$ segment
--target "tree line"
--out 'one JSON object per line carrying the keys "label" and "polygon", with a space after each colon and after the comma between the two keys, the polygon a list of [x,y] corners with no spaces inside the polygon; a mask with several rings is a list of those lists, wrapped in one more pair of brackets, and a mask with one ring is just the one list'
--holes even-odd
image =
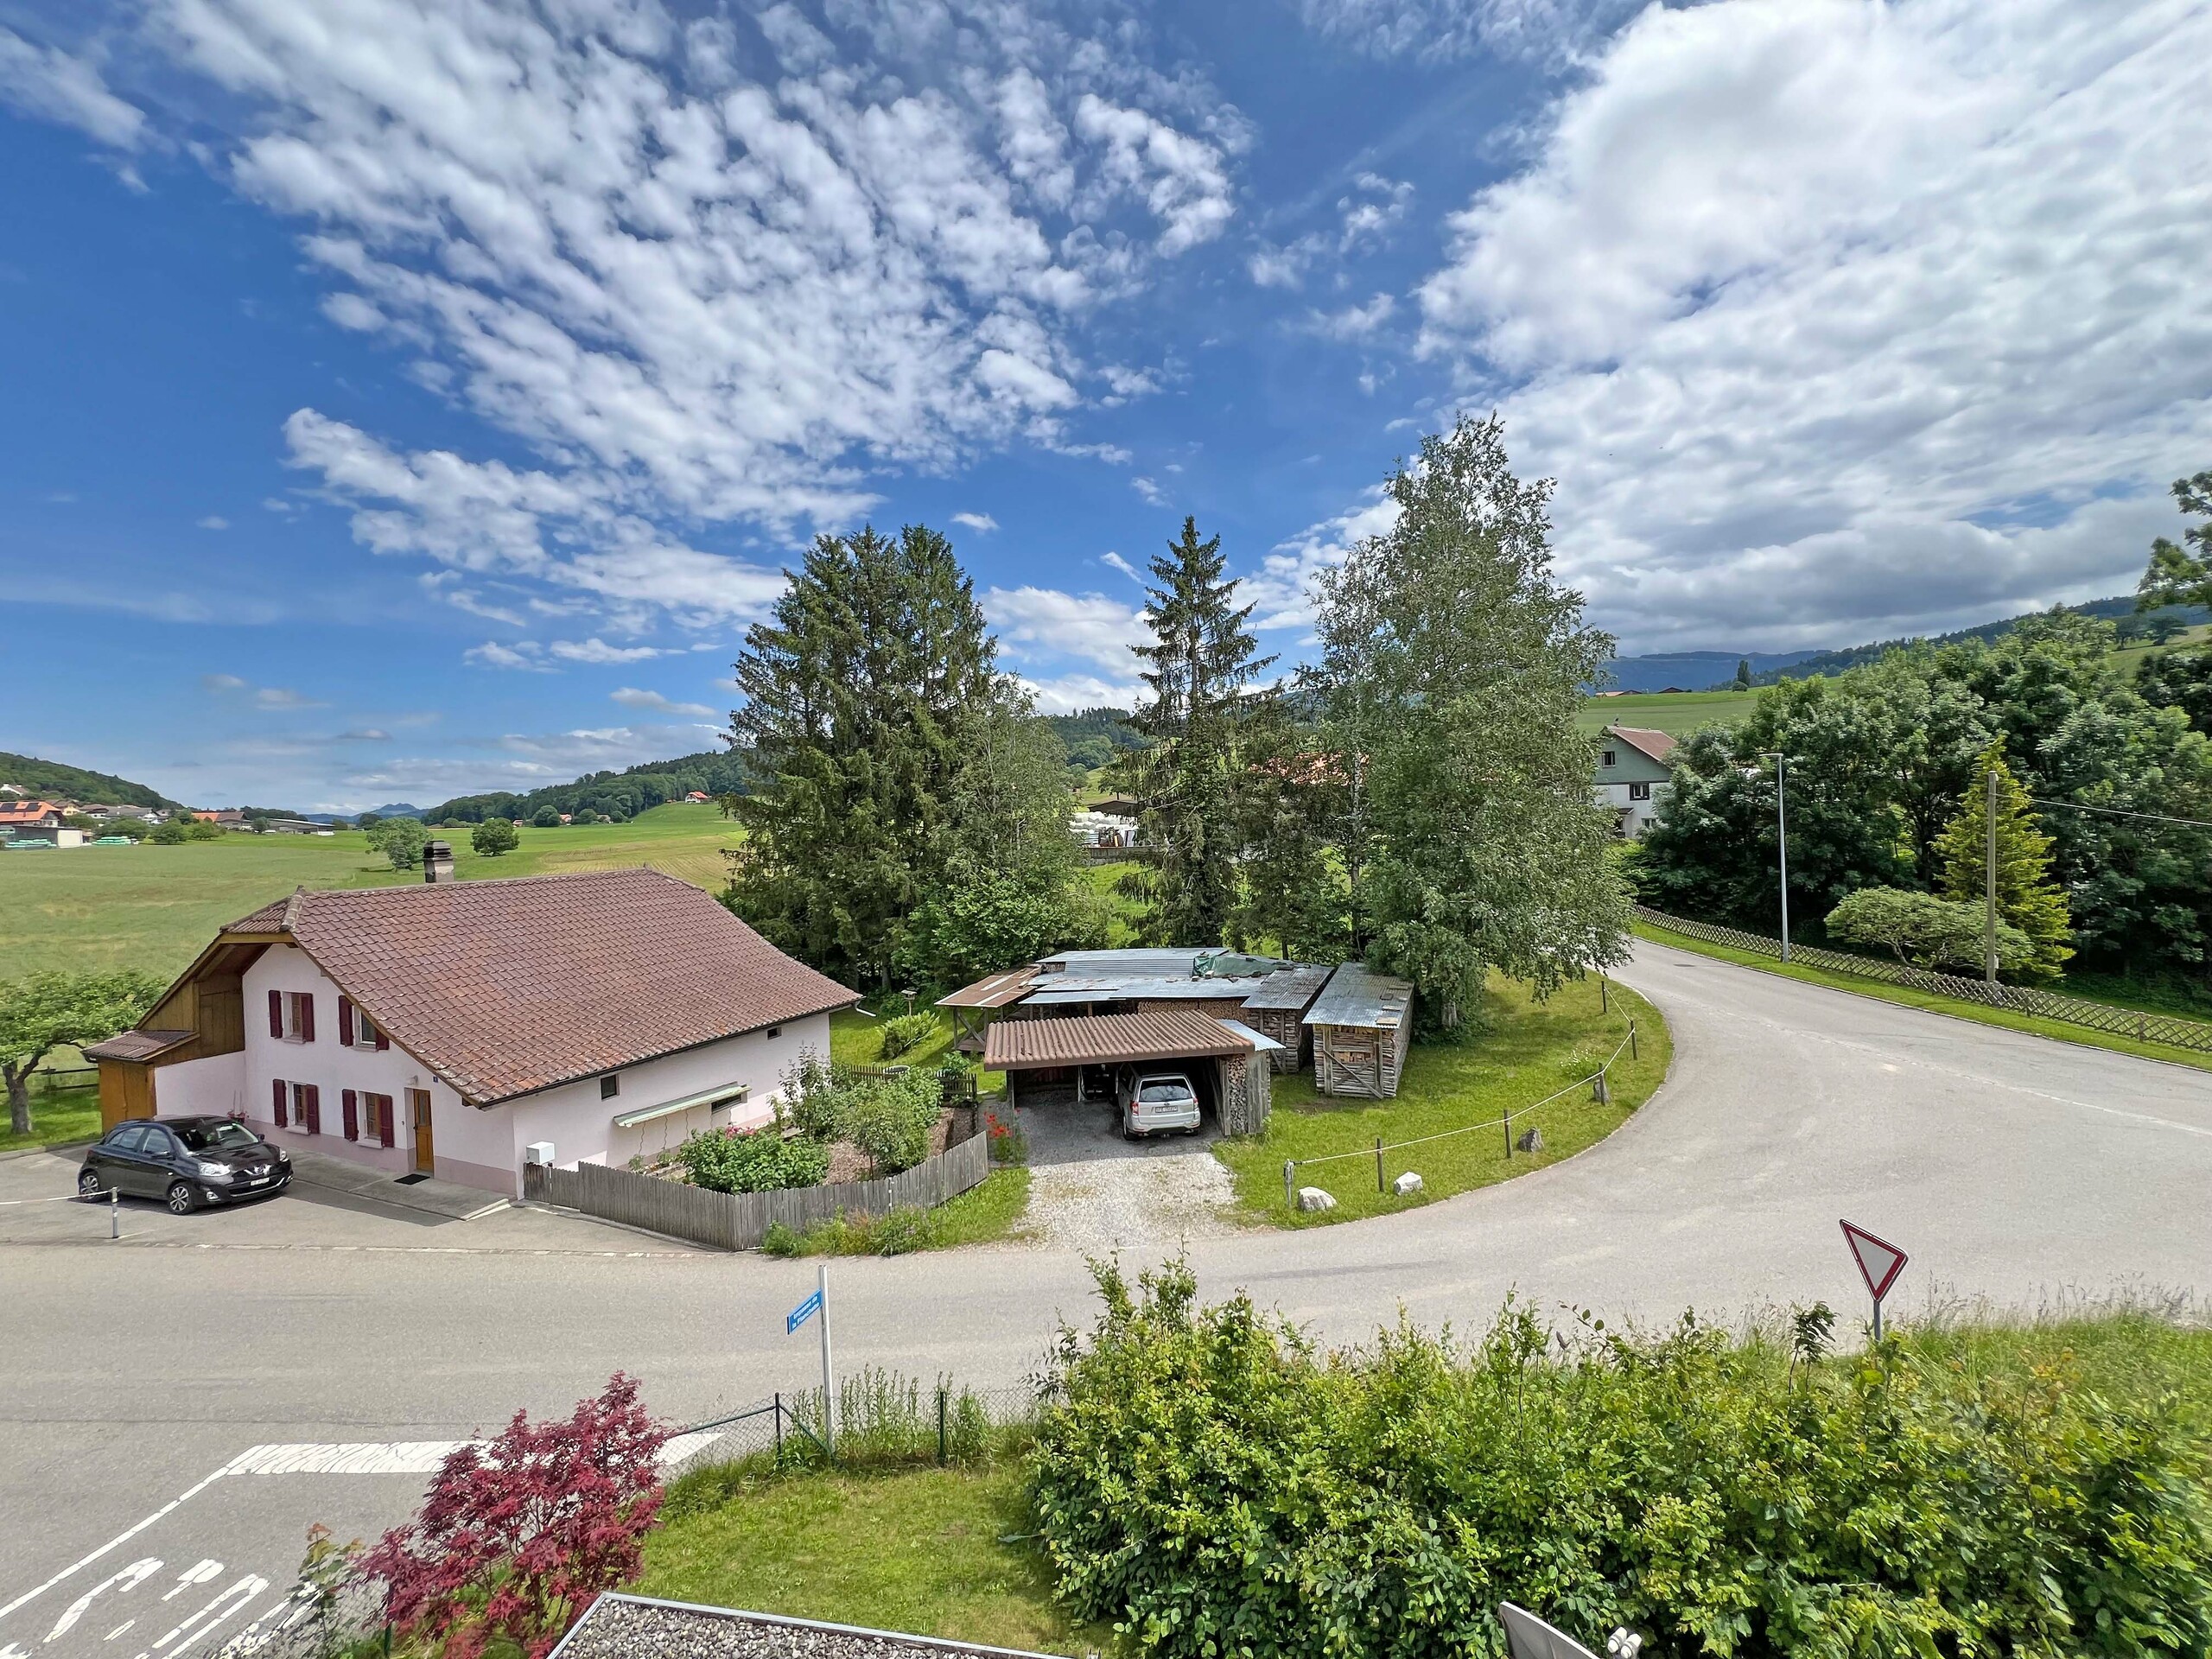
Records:
{"label": "tree line", "polygon": [[[2152,654],[2135,674],[2113,660],[2115,625],[2059,607],[1999,634],[1899,646],[1871,664],[1767,688],[1745,721],[1696,732],[1675,750],[1673,785],[1628,868],[1642,897],[1662,910],[1771,931],[1779,921],[1774,753],[1785,754],[1791,916],[1840,926],[1839,938],[1894,948],[1916,933],[1926,958],[1981,963],[1979,919],[1986,875],[1986,777],[1999,777],[1999,917],[2022,940],[2003,943],[2019,976],[2050,979],[2068,963],[2100,972],[2202,981],[2212,959],[2212,652],[2185,649]],[[2145,612],[2212,600],[2212,525],[2196,524],[2177,543],[2159,539],[2140,589]],[[2174,486],[2184,514],[2212,516],[2212,472]],[[1964,921],[1905,899],[1864,894],[1919,894],[1974,910],[1974,938],[1960,944]]]}
{"label": "tree line", "polygon": [[[1580,687],[1611,654],[1613,640],[1583,623],[1581,597],[1552,581],[1547,481],[1516,480],[1496,418],[1460,421],[1389,478],[1397,524],[1356,546],[1316,594],[1317,663],[1273,677],[1219,544],[1190,520],[1147,572],[1148,642],[1135,649],[1146,696],[1127,721],[1138,743],[1104,731],[1108,785],[1137,804],[1143,854],[1118,879],[1143,943],[1268,949],[1326,962],[1356,957],[1415,982],[1425,1020],[1449,1028],[1474,1015],[1492,968],[1548,986],[1624,954],[1627,897],[1607,855],[1610,819],[1592,799],[1594,741],[1576,728]],[[1069,753],[997,658],[969,579],[934,530],[817,537],[768,620],[751,628],[735,671],[742,697],[731,736],[754,787],[727,805],[748,834],[732,858],[728,903],[783,950],[861,987],[949,983],[1107,938],[1109,913],[1069,833]]]}

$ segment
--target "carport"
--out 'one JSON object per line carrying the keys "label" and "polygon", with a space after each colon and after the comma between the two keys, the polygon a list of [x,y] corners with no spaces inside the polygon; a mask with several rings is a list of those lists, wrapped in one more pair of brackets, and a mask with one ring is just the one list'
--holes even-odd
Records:
{"label": "carport", "polygon": [[1156,1008],[1135,1013],[1000,1020],[988,1027],[983,1065],[1007,1073],[1009,1103],[1036,1105],[1056,1095],[1080,1099],[1082,1068],[1180,1063],[1191,1072],[1203,1096],[1211,1090],[1216,1116],[1226,1134],[1255,1134],[1264,1125],[1268,1109],[1272,1067],[1260,1047],[1264,1039],[1208,1015],[1185,1009]]}

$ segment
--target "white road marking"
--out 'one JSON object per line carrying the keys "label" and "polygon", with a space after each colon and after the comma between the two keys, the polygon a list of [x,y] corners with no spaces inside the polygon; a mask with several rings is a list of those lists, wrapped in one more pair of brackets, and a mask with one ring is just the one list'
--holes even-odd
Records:
{"label": "white road marking", "polygon": [[146,1517],[38,1586],[0,1607],[0,1618],[7,1615],[149,1528],[219,1478],[225,1471],[219,1468]]}
{"label": "white road marking", "polygon": [[103,1640],[111,1641],[128,1631],[137,1622],[132,1618],[109,1633]]}
{"label": "white road marking", "polygon": [[209,1633],[226,1619],[240,1612],[270,1586],[269,1580],[249,1573],[225,1589],[205,1606],[160,1638],[147,1653],[140,1655],[137,1659],[150,1659],[151,1655],[181,1639],[180,1650]]}
{"label": "white road marking", "polygon": [[219,1576],[222,1570],[222,1563],[204,1558],[181,1575],[175,1586],[162,1598],[165,1603],[193,1586]]}
{"label": "white road marking", "polygon": [[118,1593],[128,1591],[158,1570],[162,1563],[158,1558],[143,1558],[133,1562],[81,1596],[64,1611],[45,1639],[49,1643],[74,1626],[95,1599],[111,1588],[119,1586]]}

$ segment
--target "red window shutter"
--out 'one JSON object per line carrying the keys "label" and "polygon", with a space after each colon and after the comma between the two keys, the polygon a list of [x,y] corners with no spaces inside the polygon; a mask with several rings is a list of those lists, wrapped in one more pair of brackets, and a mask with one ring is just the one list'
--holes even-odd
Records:
{"label": "red window shutter", "polygon": [[377,1026],[374,1029],[374,1047],[377,1052],[383,1052],[388,1050],[390,1045],[386,1035],[381,1026]]}
{"label": "red window shutter", "polygon": [[312,1043],[315,1040],[315,998],[310,994],[300,994],[299,1005],[301,1038],[303,1042]]}
{"label": "red window shutter", "polygon": [[268,1002],[270,1034],[273,1039],[282,1040],[284,1035],[283,995],[281,991],[272,988],[268,992]]}
{"label": "red window shutter", "polygon": [[347,1089],[342,1091],[341,1106],[344,1138],[350,1141],[359,1140],[357,1090]]}
{"label": "red window shutter", "polygon": [[319,1085],[309,1084],[301,1085],[304,1097],[302,1116],[305,1128],[309,1134],[321,1134]]}
{"label": "red window shutter", "polygon": [[[392,1098],[386,1094],[377,1096],[378,1103],[378,1115],[382,1143],[385,1147],[389,1148],[395,1145],[395,1114]],[[381,1033],[379,1033],[379,1046],[381,1046]]]}
{"label": "red window shutter", "polygon": [[354,1006],[349,998],[340,995],[338,1000],[338,1040],[341,1046],[350,1047],[353,1046],[355,1035]]}
{"label": "red window shutter", "polygon": [[[288,1084],[282,1079],[272,1079],[273,1109],[272,1120],[276,1126],[283,1128],[288,1125]],[[277,994],[271,992],[272,997]]]}

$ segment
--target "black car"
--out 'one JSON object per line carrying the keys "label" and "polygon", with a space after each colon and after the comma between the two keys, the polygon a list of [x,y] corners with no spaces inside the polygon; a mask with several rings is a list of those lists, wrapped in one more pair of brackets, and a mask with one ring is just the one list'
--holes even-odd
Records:
{"label": "black car", "polygon": [[100,1197],[110,1192],[163,1198],[173,1213],[183,1215],[201,1205],[276,1193],[288,1184],[291,1172],[288,1155],[238,1122],[220,1116],[130,1121],[115,1128],[86,1152],[77,1185],[82,1197]]}

